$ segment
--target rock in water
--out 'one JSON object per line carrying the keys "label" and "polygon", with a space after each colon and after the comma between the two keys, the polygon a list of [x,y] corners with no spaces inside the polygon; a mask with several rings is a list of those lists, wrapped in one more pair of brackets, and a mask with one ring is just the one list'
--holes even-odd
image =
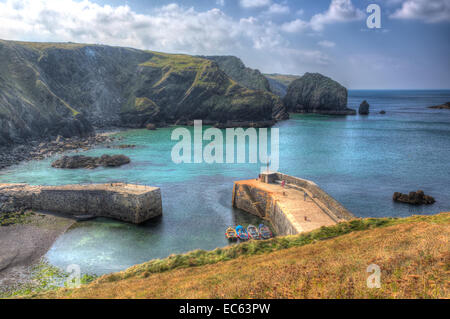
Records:
{"label": "rock in water", "polygon": [[421,190],[416,191],[418,192],[410,192],[408,196],[408,194],[404,194],[397,192],[394,193],[393,198],[394,201],[399,202],[415,205],[431,204],[435,203],[435,199],[433,197],[423,194],[425,193]]}
{"label": "rock in water", "polygon": [[317,73],[306,73],[305,75],[291,83],[288,88],[286,96],[284,98],[284,102],[288,112],[303,113],[311,113],[335,115],[355,115],[357,111],[347,108],[347,100],[348,96],[347,89],[332,79]]}
{"label": "rock in water", "polygon": [[365,99],[360,105],[359,110],[359,114],[362,115],[367,115],[369,114],[369,110],[370,106],[368,102]]}
{"label": "rock in water", "polygon": [[381,112],[380,110],[380,114],[384,115],[385,113],[386,115],[386,111],[382,110]]}
{"label": "rock in water", "polygon": [[450,102],[448,102],[446,103],[441,105],[431,106],[428,108],[433,109],[450,109]]}
{"label": "rock in water", "polygon": [[147,130],[156,130],[156,128],[155,124],[147,124],[146,126]]}
{"label": "rock in water", "polygon": [[53,162],[51,167],[58,168],[65,168],[70,169],[87,168],[92,169],[100,166],[107,167],[118,167],[127,164],[131,162],[130,158],[124,155],[103,155],[100,157],[91,157],[80,155],[76,156],[65,156],[60,159]]}

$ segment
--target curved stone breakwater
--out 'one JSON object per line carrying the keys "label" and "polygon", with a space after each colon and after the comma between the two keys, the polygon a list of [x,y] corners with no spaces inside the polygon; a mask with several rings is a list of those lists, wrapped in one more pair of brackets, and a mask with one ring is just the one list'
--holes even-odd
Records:
{"label": "curved stone breakwater", "polygon": [[260,179],[235,182],[233,192],[233,207],[238,208],[267,220],[271,223],[278,235],[284,236],[291,235],[314,230],[323,226],[330,226],[356,217],[333,198],[325,192],[313,182],[279,173],[265,173],[260,175]]}
{"label": "curved stone breakwater", "polygon": [[133,223],[139,224],[162,214],[162,206],[161,193],[159,188],[140,185],[117,183],[109,184],[74,185],[54,186],[32,186],[25,184],[0,184],[0,212],[8,212],[26,210],[33,210],[66,214],[70,216],[90,215],[98,217],[105,217]]}

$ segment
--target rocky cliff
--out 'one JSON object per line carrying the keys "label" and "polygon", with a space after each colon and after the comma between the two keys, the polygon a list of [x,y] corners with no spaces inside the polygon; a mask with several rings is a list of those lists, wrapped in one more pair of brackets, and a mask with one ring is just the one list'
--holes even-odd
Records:
{"label": "rocky cliff", "polygon": [[232,56],[207,56],[203,58],[216,62],[223,71],[230,77],[241,85],[245,87],[253,90],[257,90],[270,91],[270,86],[267,78],[258,70],[252,69],[245,66],[243,62],[239,58]]}
{"label": "rocky cliff", "polygon": [[185,55],[177,55],[108,46],[66,43],[62,44],[13,42],[0,40],[0,145],[59,134],[65,137],[90,134],[94,127],[122,126],[127,127],[143,127],[150,123],[160,124],[183,123],[196,119],[222,123],[228,121],[261,121],[286,119],[287,114],[281,100],[270,92],[254,91],[239,84],[220,69],[216,62],[202,58]]}
{"label": "rocky cliff", "polygon": [[289,112],[304,113],[311,113],[335,115],[355,115],[357,111],[347,108],[347,100],[348,96],[347,89],[332,79],[317,73],[305,73],[305,75],[291,83],[288,88],[284,101],[285,106]]}
{"label": "rocky cliff", "polygon": [[289,86],[293,81],[298,79],[301,77],[299,76],[294,75],[272,74],[264,74],[264,76],[268,79],[270,87],[271,92],[283,98],[286,94]]}

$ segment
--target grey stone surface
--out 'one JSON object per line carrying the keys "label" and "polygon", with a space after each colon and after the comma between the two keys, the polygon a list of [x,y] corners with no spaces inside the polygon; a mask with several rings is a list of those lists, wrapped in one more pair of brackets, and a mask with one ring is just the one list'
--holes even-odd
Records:
{"label": "grey stone surface", "polygon": [[0,194],[3,204],[0,203],[0,211],[28,209],[66,214],[71,216],[84,215],[91,215],[116,219],[137,224],[141,223],[158,216],[162,215],[162,202],[160,188],[139,185],[123,184],[118,184],[65,185],[63,186],[31,186],[24,184],[0,184]]}

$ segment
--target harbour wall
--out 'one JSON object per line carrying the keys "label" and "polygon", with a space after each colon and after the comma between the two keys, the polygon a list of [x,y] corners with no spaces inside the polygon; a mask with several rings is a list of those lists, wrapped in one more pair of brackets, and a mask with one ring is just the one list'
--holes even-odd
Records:
{"label": "harbour wall", "polygon": [[[303,231],[298,218],[283,204],[283,198],[275,195],[263,187],[261,187],[263,184],[254,183],[253,181],[238,181],[234,183],[232,203],[234,207],[241,209],[247,212],[269,221],[277,234],[282,236],[298,234]],[[320,210],[320,214],[324,214],[329,217],[335,223],[337,223],[355,218],[353,214],[313,182],[295,177],[279,173],[273,173],[269,174],[262,174],[260,180],[262,183],[279,185],[284,181],[287,188],[299,189],[299,194],[306,191],[309,197]],[[298,197],[298,205],[303,205],[303,195]]]}
{"label": "harbour wall", "polygon": [[119,183],[109,184],[73,185],[55,186],[33,186],[25,184],[0,184],[0,212],[23,210],[29,209],[33,210],[60,213],[72,216],[78,216],[89,215],[97,217],[106,217],[132,223],[139,224],[162,214],[162,202],[160,189],[155,187]]}

